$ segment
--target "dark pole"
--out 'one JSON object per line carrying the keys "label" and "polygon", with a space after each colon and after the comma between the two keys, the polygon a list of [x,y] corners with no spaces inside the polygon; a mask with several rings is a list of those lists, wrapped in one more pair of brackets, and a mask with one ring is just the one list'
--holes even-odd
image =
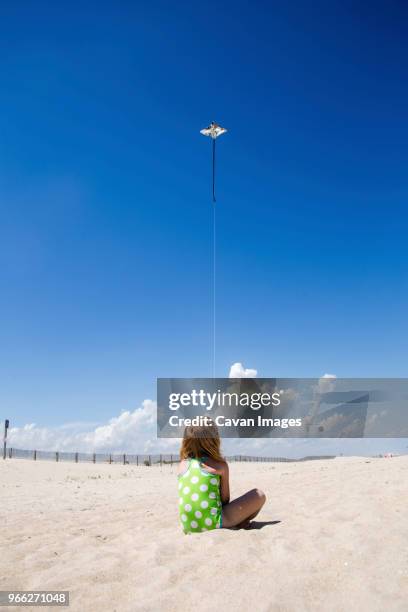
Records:
{"label": "dark pole", "polygon": [[7,431],[9,427],[9,421],[10,420],[6,419],[4,425],[4,438],[3,457],[4,461],[6,458],[6,454],[7,436]]}

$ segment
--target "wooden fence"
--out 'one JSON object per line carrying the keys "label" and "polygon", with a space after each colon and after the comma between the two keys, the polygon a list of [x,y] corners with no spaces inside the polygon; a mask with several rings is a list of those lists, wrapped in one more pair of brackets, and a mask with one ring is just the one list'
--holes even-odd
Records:
{"label": "wooden fence", "polygon": [[[7,452],[7,458],[22,458],[36,460],[49,460],[59,462],[75,462],[102,463],[143,466],[163,465],[176,463],[180,460],[178,454],[140,454],[118,453],[91,453],[56,451],[26,450],[9,448]],[[333,459],[335,455],[308,456],[297,459],[281,457],[269,457],[238,455],[225,457],[230,462],[295,462],[311,460],[328,459]]]}

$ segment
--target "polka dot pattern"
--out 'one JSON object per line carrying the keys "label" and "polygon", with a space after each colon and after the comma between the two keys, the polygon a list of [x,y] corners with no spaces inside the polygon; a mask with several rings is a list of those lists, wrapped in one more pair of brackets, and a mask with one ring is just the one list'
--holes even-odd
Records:
{"label": "polka dot pattern", "polygon": [[180,519],[185,533],[198,533],[221,527],[222,507],[220,493],[220,476],[211,474],[204,469],[196,459],[191,459],[189,463],[189,467],[185,473],[179,476],[178,490],[180,491],[179,496]]}

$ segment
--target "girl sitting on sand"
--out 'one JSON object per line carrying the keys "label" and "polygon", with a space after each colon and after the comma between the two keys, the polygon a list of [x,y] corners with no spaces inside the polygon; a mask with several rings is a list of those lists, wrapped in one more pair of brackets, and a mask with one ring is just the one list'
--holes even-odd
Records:
{"label": "girl sitting on sand", "polygon": [[265,502],[266,498],[264,493],[258,489],[252,489],[230,503],[229,478],[229,472],[228,465],[221,455],[219,434],[216,426],[212,421],[209,425],[201,426],[189,426],[185,428],[183,439],[180,451],[180,462],[178,470],[179,506],[181,523],[185,533],[195,533],[220,528],[248,528],[252,519],[258,514]]}

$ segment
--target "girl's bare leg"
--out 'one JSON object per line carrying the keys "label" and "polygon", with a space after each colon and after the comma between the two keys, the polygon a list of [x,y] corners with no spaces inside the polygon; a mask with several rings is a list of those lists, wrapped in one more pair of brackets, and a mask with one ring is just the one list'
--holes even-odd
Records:
{"label": "girl's bare leg", "polygon": [[248,526],[250,520],[251,520],[258,514],[265,502],[266,498],[265,494],[260,489],[253,489],[240,497],[225,505],[222,511],[222,526],[226,528],[239,527],[243,527]]}

